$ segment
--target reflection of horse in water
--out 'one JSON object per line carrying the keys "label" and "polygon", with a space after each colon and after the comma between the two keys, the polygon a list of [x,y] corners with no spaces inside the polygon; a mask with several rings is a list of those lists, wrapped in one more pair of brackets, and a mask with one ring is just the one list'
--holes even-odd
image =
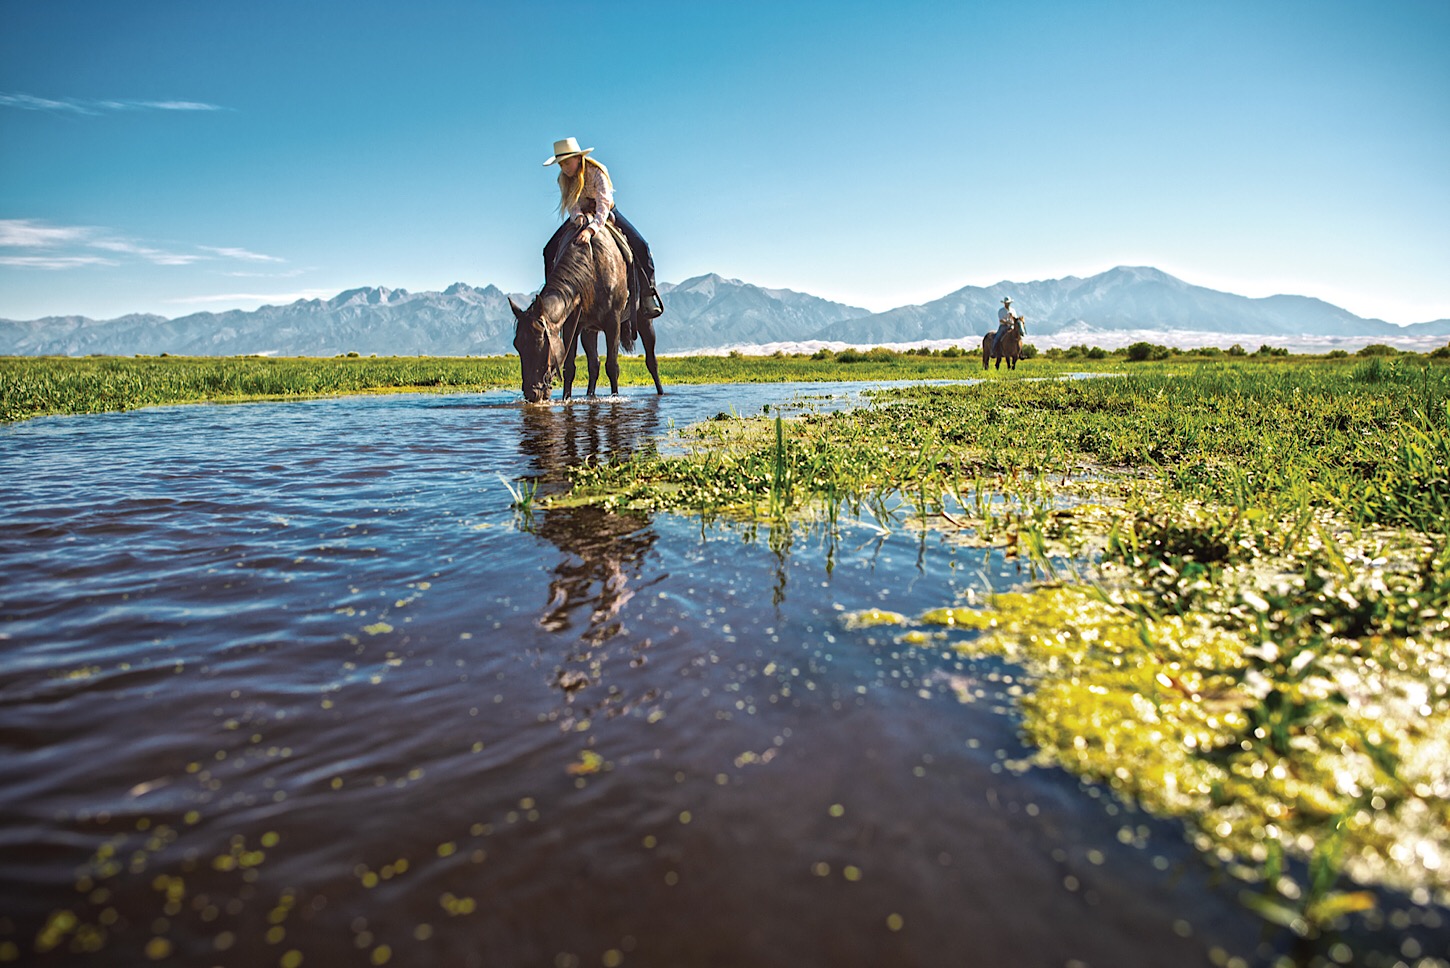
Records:
{"label": "reflection of horse in water", "polygon": [[[609,511],[595,506],[547,507],[535,511],[530,531],[556,545],[566,555],[555,568],[540,626],[553,633],[566,633],[583,618],[583,631],[553,680],[572,702],[603,677],[608,645],[627,631],[621,619],[622,611],[638,590],[643,562],[657,538],[646,516]],[[650,445],[658,431],[658,410],[654,398],[642,398],[636,403],[607,406],[570,406],[557,409],[524,408],[521,447],[531,460],[539,498],[568,490],[567,468],[589,459],[624,459],[639,445]],[[651,697],[628,698],[626,692],[613,689],[598,702],[615,714]],[[632,643],[629,652],[631,664],[643,664],[648,641]],[[577,714],[586,718],[588,708]]]}

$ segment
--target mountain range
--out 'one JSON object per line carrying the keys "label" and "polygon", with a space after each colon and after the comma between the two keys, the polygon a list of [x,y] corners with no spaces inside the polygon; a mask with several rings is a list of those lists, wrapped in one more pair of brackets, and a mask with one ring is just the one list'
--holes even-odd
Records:
{"label": "mountain range", "polygon": [[[1360,317],[1316,298],[1287,295],[1251,298],[1193,285],[1151,267],[1118,267],[1090,277],[965,287],[932,302],[876,313],[790,290],[764,288],[710,274],[659,287],[667,312],[657,323],[660,353],[720,351],[730,348],[789,348],[976,343],[992,327],[1004,296],[1026,317],[1030,341],[1047,346],[1081,342],[1109,347],[1140,338],[1184,346],[1272,340],[1296,348],[1387,342],[1412,348],[1429,348],[1450,335],[1450,318],[1406,326]],[[311,299],[249,311],[205,312],[174,318],[139,313],[101,321],[75,315],[25,321],[0,320],[0,355],[240,355],[331,356],[344,353],[453,356],[511,354],[514,321],[504,292],[491,285],[478,288],[459,282],[438,293],[371,287],[348,290],[328,300]]]}

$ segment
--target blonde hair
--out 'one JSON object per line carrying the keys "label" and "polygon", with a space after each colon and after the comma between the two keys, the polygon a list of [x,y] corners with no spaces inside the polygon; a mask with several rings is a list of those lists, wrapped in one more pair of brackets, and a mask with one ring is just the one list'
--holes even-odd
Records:
{"label": "blonde hair", "polygon": [[567,216],[571,210],[578,202],[584,190],[586,182],[586,170],[591,165],[598,170],[606,185],[612,192],[613,186],[606,168],[602,164],[586,155],[581,155],[579,167],[575,176],[570,177],[561,169],[558,176],[558,183],[560,190],[560,200],[558,208],[560,215]]}

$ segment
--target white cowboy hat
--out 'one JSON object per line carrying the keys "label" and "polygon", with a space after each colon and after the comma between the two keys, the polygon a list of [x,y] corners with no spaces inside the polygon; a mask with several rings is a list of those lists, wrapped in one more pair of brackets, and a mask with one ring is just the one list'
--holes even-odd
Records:
{"label": "white cowboy hat", "polygon": [[546,166],[551,165],[565,158],[586,155],[592,152],[594,148],[581,149],[576,139],[571,137],[553,142],[554,154],[542,164]]}
{"label": "white cowboy hat", "polygon": [[1004,297],[1003,301],[1004,305],[1010,305],[1012,301],[1010,297]]}

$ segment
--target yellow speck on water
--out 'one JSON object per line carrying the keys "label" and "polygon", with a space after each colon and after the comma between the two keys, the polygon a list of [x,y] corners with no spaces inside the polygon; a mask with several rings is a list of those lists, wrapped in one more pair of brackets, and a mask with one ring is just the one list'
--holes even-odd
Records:
{"label": "yellow speck on water", "polygon": [[394,630],[392,626],[385,622],[379,622],[363,627],[363,631],[370,635],[376,636],[377,635],[391,632]]}
{"label": "yellow speck on water", "polygon": [[262,835],[260,841],[262,846],[266,848],[275,847],[279,841],[279,836],[276,832],[268,831]]}
{"label": "yellow speck on water", "polygon": [[280,968],[297,968],[303,963],[303,955],[298,949],[291,949],[285,953],[279,960],[279,964]]}
{"label": "yellow speck on water", "polygon": [[604,765],[604,758],[592,750],[585,750],[580,752],[578,761],[567,765],[566,770],[570,775],[579,776],[588,775],[598,772]]}
{"label": "yellow speck on water", "polygon": [[17,961],[20,953],[18,946],[14,942],[8,941],[0,942],[0,962],[7,963]]}
{"label": "yellow speck on water", "polygon": [[608,949],[603,955],[601,960],[605,968],[616,968],[624,962],[623,952],[618,949]]}
{"label": "yellow speck on water", "polygon": [[154,937],[149,940],[144,949],[146,957],[151,960],[160,960],[170,956],[172,949],[172,944],[168,939],[160,937]]}
{"label": "yellow speck on water", "polygon": [[679,815],[679,822],[683,825],[688,825],[692,819],[692,813],[687,810],[681,812]]}
{"label": "yellow speck on water", "polygon": [[839,818],[843,816],[845,812],[845,808],[842,804],[836,803],[830,806],[828,810],[829,815],[834,818]]}
{"label": "yellow speck on water", "polygon": [[904,920],[900,914],[894,913],[887,916],[886,922],[888,929],[894,932],[899,932],[904,927]]}
{"label": "yellow speck on water", "polygon": [[437,855],[441,858],[445,858],[455,853],[457,848],[456,842],[449,841],[438,845],[437,850]]}
{"label": "yellow speck on water", "polygon": [[853,865],[848,865],[843,870],[843,875],[846,880],[852,882],[857,882],[861,880],[862,874],[861,869]]}
{"label": "yellow speck on water", "polygon": [[392,952],[390,946],[383,944],[374,948],[371,954],[370,960],[373,965],[378,966],[386,964],[391,958]]}
{"label": "yellow speck on water", "polygon": [[420,923],[415,928],[413,933],[416,940],[423,941],[429,940],[433,934],[433,930],[432,926],[426,923]]}

